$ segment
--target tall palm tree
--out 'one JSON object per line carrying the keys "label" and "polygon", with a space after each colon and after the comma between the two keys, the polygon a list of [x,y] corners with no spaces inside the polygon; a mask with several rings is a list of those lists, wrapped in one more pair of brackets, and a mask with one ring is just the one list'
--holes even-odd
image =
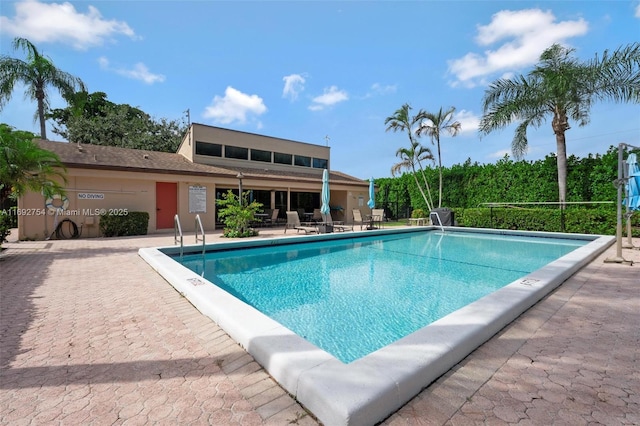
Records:
{"label": "tall palm tree", "polygon": [[425,160],[433,160],[433,156],[430,149],[421,145],[416,142],[412,142],[412,146],[409,148],[399,148],[396,152],[396,156],[402,159],[402,161],[392,166],[391,172],[393,177],[403,169],[410,169],[411,171],[417,186],[430,212],[433,208],[433,203],[428,184],[425,179],[427,191],[426,195],[418,180],[416,171],[415,164]]}
{"label": "tall palm tree", "polygon": [[[395,111],[393,115],[385,118],[386,131],[402,131],[407,133],[410,143],[410,147],[405,149],[401,148],[395,154],[404,160],[398,164],[403,164],[408,161],[411,162],[411,168],[414,174],[414,178],[419,189],[429,209],[432,210],[433,204],[430,188],[424,172],[422,161],[427,160],[433,161],[433,156],[430,150],[424,147],[418,142],[414,136],[414,129],[419,123],[419,116],[425,112],[420,110],[417,115],[412,117],[410,114],[411,106],[405,103],[402,107]],[[426,191],[424,191],[418,181],[415,170],[415,164],[418,165]]]}
{"label": "tall palm tree", "polygon": [[438,207],[441,208],[442,199],[443,185],[442,168],[441,153],[440,136],[443,131],[447,132],[453,137],[457,136],[462,127],[460,121],[453,121],[453,116],[456,110],[454,106],[445,111],[441,107],[437,113],[423,112],[416,117],[420,120],[420,124],[416,131],[416,135],[427,134],[431,139],[432,143],[435,143],[437,147],[439,178],[439,188]]}
{"label": "tall palm tree", "polygon": [[550,116],[552,129],[556,137],[559,198],[559,203],[564,204],[566,200],[566,188],[567,166],[565,132],[570,128],[569,119],[573,120],[580,126],[588,125],[591,104],[595,101],[606,100],[621,102],[640,103],[640,43],[636,42],[619,48],[612,53],[607,50],[600,56],[586,62],[580,62],[572,57],[574,50],[555,44],[541,54],[539,62],[527,76],[520,75],[510,79],[500,79],[492,83],[485,92],[483,103],[484,112],[479,127],[481,134],[487,134],[497,129],[502,129],[515,121],[519,122],[512,143],[512,152],[516,158],[520,158],[526,153],[528,144],[526,131],[529,126],[539,128]]}
{"label": "tall palm tree", "polygon": [[21,49],[27,53],[26,61],[2,55],[0,59],[0,109],[10,98],[16,83],[23,83],[26,87],[25,98],[37,101],[37,109],[36,116],[39,120],[41,138],[46,140],[46,126],[45,111],[49,109],[49,100],[46,90],[46,86],[52,86],[60,91],[63,96],[72,94],[77,89],[85,91],[85,86],[81,79],[61,70],[54,66],[51,60],[43,55],[31,42],[23,38],[15,38],[13,42],[14,50]]}

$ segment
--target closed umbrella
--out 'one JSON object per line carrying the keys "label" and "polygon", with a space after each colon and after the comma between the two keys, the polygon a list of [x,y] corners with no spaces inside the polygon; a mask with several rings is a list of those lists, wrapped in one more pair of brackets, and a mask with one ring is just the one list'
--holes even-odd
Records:
{"label": "closed umbrella", "polygon": [[628,180],[626,186],[626,193],[627,197],[623,202],[624,205],[628,207],[629,210],[636,210],[640,209],[640,166],[637,161],[637,157],[635,153],[631,153],[628,157],[626,162],[628,167]]}
{"label": "closed umbrella", "polygon": [[327,215],[330,213],[330,208],[329,204],[330,200],[329,179],[329,174],[327,169],[324,169],[323,173],[322,186],[321,198],[322,204],[320,210],[322,214]]}
{"label": "closed umbrella", "polygon": [[371,179],[370,177],[369,194],[369,200],[367,204],[372,210],[375,206],[375,196],[374,181],[373,176]]}

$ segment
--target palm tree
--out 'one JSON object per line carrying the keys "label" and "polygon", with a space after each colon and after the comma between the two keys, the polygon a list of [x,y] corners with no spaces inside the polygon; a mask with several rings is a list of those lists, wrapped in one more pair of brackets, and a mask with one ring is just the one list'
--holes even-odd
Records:
{"label": "palm tree", "polygon": [[443,187],[442,166],[441,155],[440,136],[443,130],[453,137],[457,136],[461,128],[461,123],[458,121],[453,121],[453,116],[456,110],[454,106],[445,111],[441,107],[437,113],[423,112],[416,117],[420,121],[420,125],[416,131],[416,135],[427,134],[431,139],[434,144],[434,140],[437,147],[439,178],[439,188],[438,207],[441,207]]}
{"label": "palm tree", "polygon": [[46,90],[46,86],[52,86],[60,91],[63,96],[68,96],[78,89],[83,91],[87,90],[81,79],[59,69],[55,67],[51,60],[43,55],[31,42],[23,38],[15,38],[13,42],[13,49],[21,49],[27,53],[27,60],[25,61],[3,55],[0,59],[0,109],[10,98],[16,83],[23,83],[26,87],[25,97],[37,101],[37,111],[36,115],[40,123],[40,134],[42,139],[46,140],[45,110],[49,110],[49,101]]}
{"label": "palm tree", "polygon": [[[416,183],[429,209],[433,208],[433,203],[430,188],[424,172],[422,161],[427,160],[433,161],[433,156],[430,150],[422,146],[414,137],[413,130],[419,123],[419,116],[425,112],[420,110],[416,116],[410,117],[411,106],[403,103],[402,107],[395,111],[393,115],[385,118],[386,131],[406,131],[409,138],[410,144],[410,148],[406,149],[401,148],[395,154],[404,160],[398,164],[405,164],[394,171],[398,172],[403,167],[409,166],[413,171]],[[426,194],[419,183],[415,171],[415,164],[417,163],[424,183]],[[392,168],[392,172],[397,165]]]}
{"label": "palm tree", "polygon": [[429,148],[422,146],[416,142],[412,142],[411,148],[399,148],[396,152],[397,157],[401,158],[401,162],[394,165],[391,170],[393,177],[403,169],[410,169],[411,171],[417,186],[426,204],[429,211],[433,210],[433,203],[428,184],[425,179],[425,181],[428,197],[425,193],[417,178],[415,164],[425,160],[433,160],[433,156]]}
{"label": "palm tree", "polygon": [[25,131],[16,131],[3,122],[0,126],[0,198],[0,202],[4,202],[4,197],[18,197],[30,190],[41,192],[48,198],[56,194],[64,195],[64,190],[58,181],[65,181],[64,167],[57,156],[52,152],[40,148],[33,140],[36,135]]}
{"label": "palm tree", "polygon": [[569,119],[573,120],[580,126],[588,125],[591,104],[595,101],[606,100],[640,103],[640,43],[636,42],[620,48],[610,54],[607,49],[602,56],[586,62],[580,62],[572,57],[574,50],[555,44],[544,51],[540,57],[540,61],[527,76],[520,75],[510,79],[500,79],[492,83],[486,91],[483,100],[484,113],[479,126],[480,134],[487,134],[497,129],[502,129],[515,121],[519,121],[512,143],[512,151],[515,157],[519,159],[526,153],[528,144],[526,131],[529,126],[539,127],[551,116],[551,126],[556,138],[559,202],[563,205],[566,200],[566,188],[567,166],[565,132],[570,128]]}

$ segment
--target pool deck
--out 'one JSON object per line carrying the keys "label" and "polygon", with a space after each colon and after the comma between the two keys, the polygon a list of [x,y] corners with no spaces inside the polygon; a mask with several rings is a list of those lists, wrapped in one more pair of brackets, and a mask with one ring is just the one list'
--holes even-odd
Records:
{"label": "pool deck", "polygon": [[[243,349],[171,287],[138,256],[138,248],[172,245],[174,232],[140,237],[4,243],[0,261],[0,424],[175,424],[252,425],[317,424]],[[636,262],[633,266],[603,262],[615,256],[615,244],[384,421],[384,425],[493,424],[640,424],[640,250],[623,249],[623,258]],[[283,235],[283,228],[262,231],[260,239]],[[220,237],[219,233],[206,234],[208,244]],[[185,237],[185,243],[192,243],[193,235]]]}

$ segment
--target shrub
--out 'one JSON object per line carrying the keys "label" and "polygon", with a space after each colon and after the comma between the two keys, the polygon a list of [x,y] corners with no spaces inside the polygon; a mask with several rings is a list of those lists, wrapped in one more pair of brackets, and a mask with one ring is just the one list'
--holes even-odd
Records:
{"label": "shrub", "polygon": [[236,238],[258,236],[258,231],[250,227],[251,222],[254,218],[254,215],[262,208],[262,204],[255,201],[249,203],[247,199],[249,192],[245,192],[241,195],[243,201],[230,190],[225,194],[223,194],[222,199],[216,200],[220,207],[219,216],[224,221],[223,237]]}
{"label": "shrub", "polygon": [[0,210],[0,247],[1,247],[6,238],[10,233],[10,229],[12,228],[13,219],[11,214],[7,211],[3,210]]}
{"label": "shrub", "polygon": [[411,216],[413,218],[423,218],[427,217],[423,209],[419,208],[417,208],[412,211]]}
{"label": "shrub", "polygon": [[[617,219],[615,206],[588,208],[581,207],[567,208],[563,213],[560,209],[538,208],[529,209],[511,208],[480,208],[456,209],[456,218],[460,226],[484,228],[509,229],[536,231],[561,232],[607,235],[615,235]],[[640,214],[635,213],[632,217],[632,232],[635,237],[640,236]]]}
{"label": "shrub", "polygon": [[101,233],[106,237],[146,235],[149,221],[149,212],[126,212],[126,214],[105,213],[100,215],[100,220],[99,225]]}

